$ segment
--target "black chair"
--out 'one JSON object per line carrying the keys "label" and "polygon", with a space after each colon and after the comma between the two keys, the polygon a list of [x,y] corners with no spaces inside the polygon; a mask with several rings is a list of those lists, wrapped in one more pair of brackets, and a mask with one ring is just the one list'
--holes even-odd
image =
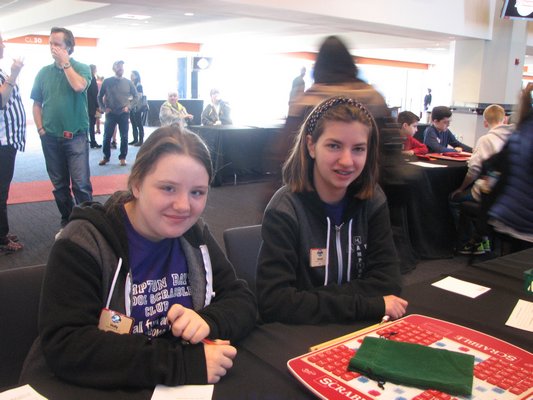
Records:
{"label": "black chair", "polygon": [[245,280],[248,284],[251,291],[256,294],[256,275],[258,254],[262,243],[261,230],[261,225],[254,225],[227,229],[223,232],[223,236],[227,257],[233,265],[236,271],[237,277]]}
{"label": "black chair", "polygon": [[393,234],[393,238],[400,261],[400,268],[402,275],[416,268],[418,262],[418,258],[410,239],[408,217],[407,206],[409,191],[409,186],[404,183],[389,183],[381,185],[386,195],[389,208],[390,218]]}
{"label": "black chair", "polygon": [[424,133],[426,129],[429,125],[427,124],[419,123],[417,128],[417,132],[415,133],[413,137],[423,144],[424,141]]}
{"label": "black chair", "polygon": [[38,312],[42,282],[46,265],[38,265],[34,266],[0,271],[0,319],[1,323],[0,334],[0,390],[19,385],[18,381],[24,360],[32,344],[38,335]]}

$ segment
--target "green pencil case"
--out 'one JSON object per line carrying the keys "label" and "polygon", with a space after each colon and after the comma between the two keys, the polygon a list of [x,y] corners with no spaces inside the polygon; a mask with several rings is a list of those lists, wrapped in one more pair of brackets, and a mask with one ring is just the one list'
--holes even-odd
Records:
{"label": "green pencil case", "polygon": [[449,394],[466,395],[471,395],[473,380],[474,356],[442,349],[437,349],[417,344],[407,343],[372,337],[365,337],[361,346],[349,363],[349,370],[362,373],[372,379],[425,389],[435,389]]}

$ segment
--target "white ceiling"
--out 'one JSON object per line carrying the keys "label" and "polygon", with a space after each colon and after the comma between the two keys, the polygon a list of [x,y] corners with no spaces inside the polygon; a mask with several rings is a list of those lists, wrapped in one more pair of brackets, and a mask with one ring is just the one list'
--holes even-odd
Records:
{"label": "white ceiling", "polygon": [[[452,38],[445,34],[359,21],[354,27],[354,20],[285,10],[277,8],[220,0],[120,0],[116,1],[52,0],[48,1],[30,0],[0,0],[0,28],[5,39],[28,34],[49,34],[51,26],[65,26],[72,30],[77,37],[95,37],[100,39],[99,45],[130,47],[179,42],[202,43],[202,51],[214,52],[221,51],[227,43],[237,44],[248,50],[260,50],[264,52],[316,51],[319,43],[327,34],[338,34],[345,39],[354,54],[378,57],[376,50],[395,49],[395,59],[425,62],[431,62],[431,58],[439,52],[433,49],[447,49]],[[151,16],[143,21],[114,18],[122,13]],[[195,13],[187,17],[185,13]]]}

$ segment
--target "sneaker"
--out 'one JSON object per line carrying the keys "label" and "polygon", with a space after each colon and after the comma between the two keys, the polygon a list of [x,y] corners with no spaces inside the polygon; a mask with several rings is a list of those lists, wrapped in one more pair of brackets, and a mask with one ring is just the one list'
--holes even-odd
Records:
{"label": "sneaker", "polygon": [[459,251],[460,254],[469,255],[480,255],[485,253],[482,243],[466,243]]}
{"label": "sneaker", "polygon": [[102,159],[99,163],[100,167],[101,166],[105,165],[110,161],[108,160],[104,158],[105,159]]}
{"label": "sneaker", "polygon": [[127,164],[127,163],[125,159],[120,159],[120,165],[122,166],[126,166]]}
{"label": "sneaker", "polygon": [[129,142],[128,144],[131,145],[136,145],[138,142],[134,140],[134,141]]}
{"label": "sneaker", "polygon": [[491,252],[491,244],[489,239],[486,239],[481,242],[483,248],[485,252]]}
{"label": "sneaker", "polygon": [[24,247],[23,243],[13,241],[6,236],[2,241],[0,245],[0,253],[7,254],[11,254],[18,251],[23,249]]}
{"label": "sneaker", "polygon": [[8,233],[6,236],[6,238],[13,242],[19,242],[19,239],[17,235],[15,234]]}

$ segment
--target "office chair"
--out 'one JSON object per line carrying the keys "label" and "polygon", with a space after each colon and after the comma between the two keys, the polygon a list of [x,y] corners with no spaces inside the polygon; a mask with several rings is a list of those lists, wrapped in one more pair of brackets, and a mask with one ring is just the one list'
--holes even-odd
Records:
{"label": "office chair", "polygon": [[46,265],[31,266],[0,271],[0,320],[2,326],[0,330],[0,391],[17,385],[23,363],[32,344],[38,335],[38,312],[42,282]]}
{"label": "office chair", "polygon": [[261,225],[248,226],[232,228],[228,229],[223,232],[223,236],[227,257],[233,265],[236,271],[237,277],[246,281],[251,291],[256,294],[256,281],[257,261],[260,248],[262,243],[261,230]]}

